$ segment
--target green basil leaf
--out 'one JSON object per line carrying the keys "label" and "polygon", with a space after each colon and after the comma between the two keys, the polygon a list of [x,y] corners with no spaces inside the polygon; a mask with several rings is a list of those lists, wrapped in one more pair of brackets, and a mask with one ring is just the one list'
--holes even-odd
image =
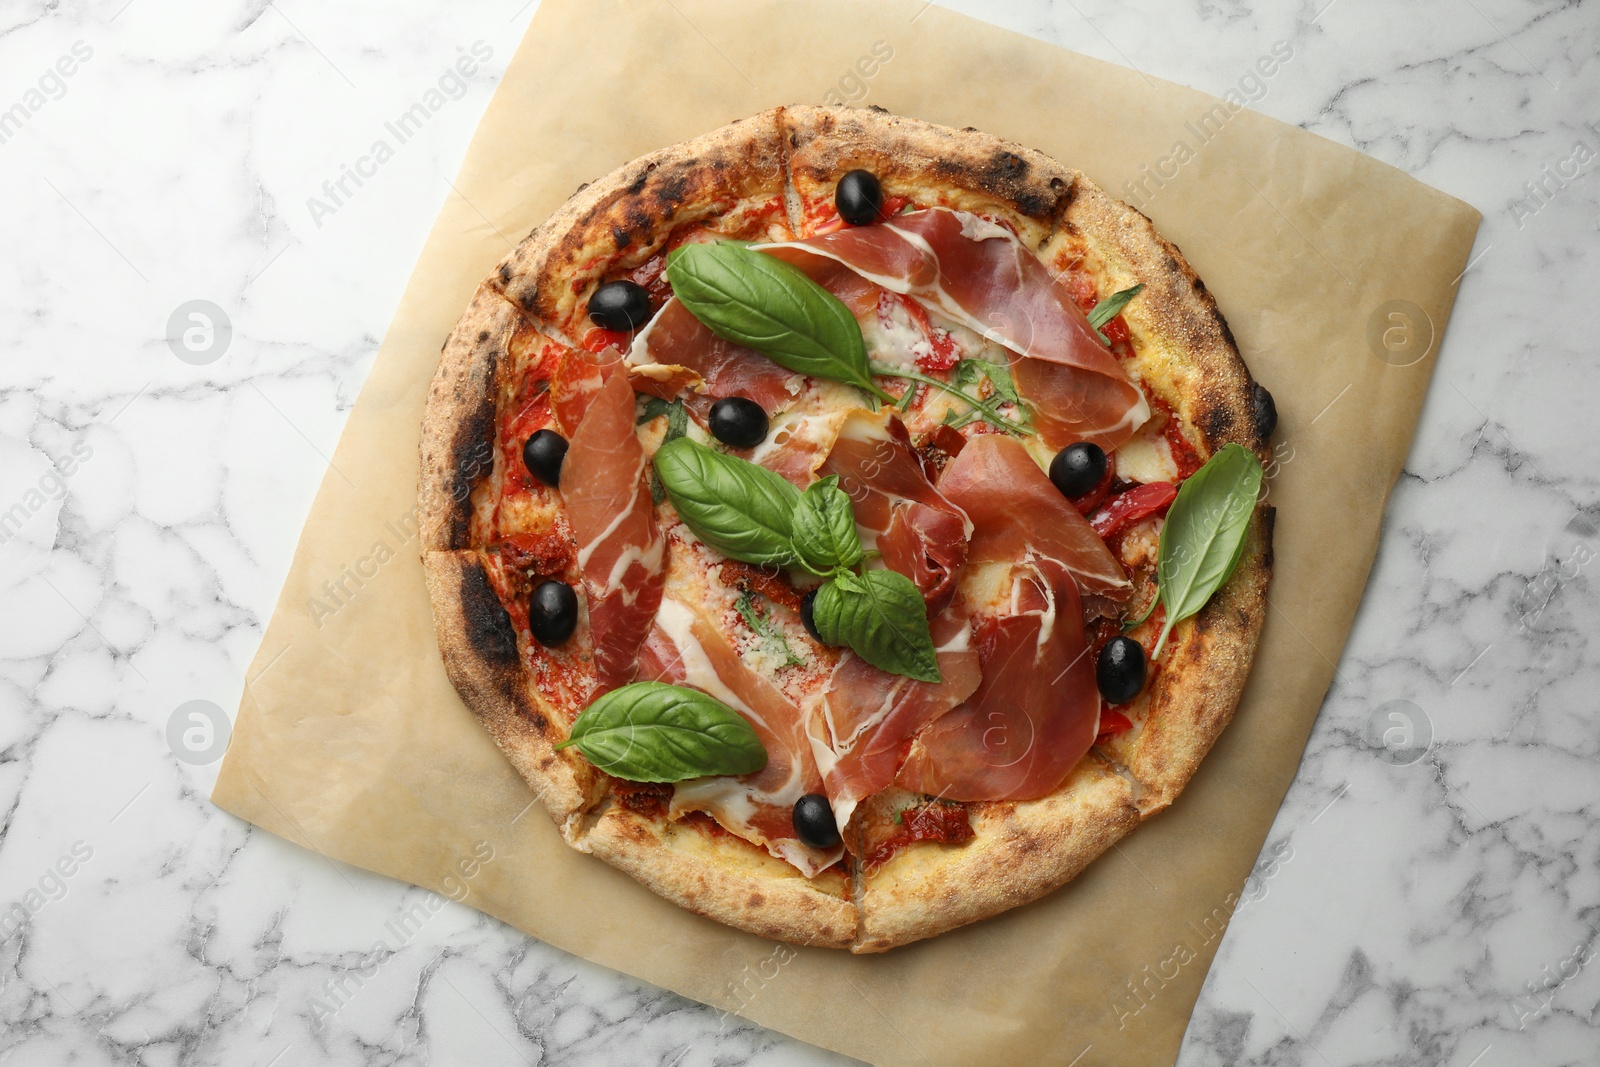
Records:
{"label": "green basil leaf", "polygon": [[1102,331],[1102,327],[1119,314],[1131,299],[1140,293],[1144,287],[1143,282],[1127,289],[1121,290],[1098,302],[1088,314],[1088,321],[1102,341],[1109,345],[1109,339]]}
{"label": "green basil leaf", "polygon": [[800,496],[799,490],[776,473],[751,462],[715,451],[685,436],[662,446],[655,455],[655,471],[680,518],[702,541],[732,559],[759,565],[794,566],[800,562],[792,543],[792,517]]}
{"label": "green basil leaf", "polygon": [[638,682],[613,690],[599,698],[577,717],[567,739],[554,747],[560,749],[574,745],[594,766],[618,778],[641,782],[676,782],[695,777],[752,774],[764,768],[769,756],[750,724],[733,709],[701,691],[655,682]]}
{"label": "green basil leaf", "polygon": [[642,424],[664,415],[668,421],[667,430],[663,443],[670,442],[686,435],[688,424],[688,414],[681,398],[668,401],[656,396],[647,396],[642,398],[643,402],[636,424]]}
{"label": "green basil leaf", "polygon": [[860,326],[844,304],[794,265],[735,242],[689,244],[679,247],[667,260],[667,274],[674,293],[689,312],[717,336],[762,353],[783,367],[801,374],[853,384],[886,401],[895,400],[872,382]]}
{"label": "green basil leaf", "polygon": [[804,566],[818,575],[827,575],[841,569],[854,567],[861,561],[863,554],[849,495],[838,487],[838,476],[832,475],[815,482],[801,493],[799,503],[793,515],[792,543]]}
{"label": "green basil leaf", "polygon": [[1174,624],[1199,612],[1232,573],[1241,557],[1264,473],[1256,456],[1236,443],[1228,443],[1182,485],[1168,512],[1161,533],[1157,572],[1159,596],[1167,615],[1152,658],[1159,655]]}
{"label": "green basil leaf", "polygon": [[845,570],[820,587],[813,609],[814,623],[825,644],[846,646],[871,665],[889,672],[932,683],[942,681],[927,618],[926,602],[911,580],[893,570],[871,570],[860,576]]}

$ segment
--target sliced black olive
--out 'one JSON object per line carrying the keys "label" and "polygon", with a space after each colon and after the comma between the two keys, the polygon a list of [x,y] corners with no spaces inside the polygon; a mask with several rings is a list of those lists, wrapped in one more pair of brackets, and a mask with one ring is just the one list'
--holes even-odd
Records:
{"label": "sliced black olive", "polygon": [[864,226],[878,221],[882,209],[883,199],[880,183],[873,174],[865,170],[857,169],[847,173],[837,182],[835,199],[837,212],[844,221],[854,226]]}
{"label": "sliced black olive", "polygon": [[600,285],[591,296],[587,311],[592,322],[603,329],[621,332],[638,329],[648,322],[652,313],[649,292],[642,286],[628,280],[617,280]]}
{"label": "sliced black olive", "polygon": [[1258,435],[1263,442],[1270,438],[1277,424],[1278,415],[1274,399],[1269,391],[1258,383],[1253,383],[1252,390],[1253,413]]}
{"label": "sliced black olive", "polygon": [[796,835],[803,844],[816,849],[828,849],[839,845],[841,838],[831,807],[826,797],[821,794],[806,794],[795,803],[792,819]]}
{"label": "sliced black olive", "polygon": [[549,486],[558,487],[561,469],[569,446],[568,441],[554,430],[542,429],[531,435],[524,444],[522,453],[525,464],[530,473]]}
{"label": "sliced black olive", "polygon": [[712,435],[722,442],[734,447],[743,448],[752,447],[765,439],[769,428],[769,418],[760,405],[744,397],[733,396],[720,399],[711,406],[709,417],[709,428]]}
{"label": "sliced black olive", "polygon": [[1049,477],[1061,493],[1070,499],[1080,497],[1094,489],[1105,475],[1107,468],[1107,456],[1100,446],[1087,442],[1078,442],[1063,448],[1056,456],[1049,467]]}
{"label": "sliced black olive", "polygon": [[565,642],[573,633],[578,620],[578,602],[573,587],[554,579],[544,581],[534,588],[529,600],[529,621],[531,634],[542,646],[555,647]]}
{"label": "sliced black olive", "polygon": [[821,587],[809,591],[803,596],[800,609],[800,618],[805,629],[812,638],[820,643],[824,643],[816,627],[814,615],[814,605]]}
{"label": "sliced black olive", "polygon": [[1145,684],[1146,664],[1144,649],[1140,643],[1126,636],[1117,636],[1108,641],[1099,654],[1096,666],[1097,687],[1107,703],[1114,706],[1128,703],[1139,694]]}

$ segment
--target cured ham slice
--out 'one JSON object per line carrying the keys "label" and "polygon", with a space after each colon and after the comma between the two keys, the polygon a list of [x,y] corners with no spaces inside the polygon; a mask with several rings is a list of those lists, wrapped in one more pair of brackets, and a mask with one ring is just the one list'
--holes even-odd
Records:
{"label": "cured ham slice", "polygon": [[1004,228],[964,212],[934,208],[863,227],[849,227],[799,241],[758,247],[799,265],[828,288],[816,256],[844,265],[871,283],[912,298],[928,308],[1005,346],[1010,352],[1013,379],[1034,410],[1035,424],[1048,444],[1056,448],[1081,439],[1097,443],[1109,451],[1128,439],[1151,414],[1146,400],[1089,325],[1086,316],[1038,258]]}
{"label": "cured ham slice", "polygon": [[942,611],[953,595],[972,526],[964,512],[929,482],[902,422],[888,411],[872,414],[861,410],[847,416],[818,474],[839,476],[839,485],[850,496],[864,548],[881,550],[885,565],[911,578],[928,602],[930,614]]}
{"label": "cured ham slice", "polygon": [[731,396],[743,396],[757,403],[770,414],[791,407],[800,387],[801,378],[758,353],[718,337],[691,315],[681,302],[674,298],[667,301],[649,324],[635,338],[627,362],[641,368],[653,364],[682,368],[700,377],[703,390],[687,399],[702,417],[713,400]]}
{"label": "cured ham slice", "polygon": [[978,621],[975,641],[982,668],[982,680],[969,701],[935,721],[915,737],[895,782],[904,788],[958,801],[1026,800],[1046,796],[1060,784],[1094,743],[1098,728],[1100,701],[1082,624],[1081,605],[1074,576],[1056,561],[1035,557],[1012,568],[1008,601],[1002,614]]}
{"label": "cured ham slice", "polygon": [[953,607],[931,621],[941,679],[938,683],[923,682],[884,672],[848,652],[843,655],[831,675],[809,724],[812,746],[838,826],[845,827],[859,802],[893,783],[905,751],[905,742],[915,733],[971,696],[980,683],[980,656],[971,643],[971,627],[964,613]]}
{"label": "cured ham slice", "polygon": [[833,446],[847,414],[839,411],[826,411],[808,414],[793,412],[780,415],[773,419],[768,439],[753,449],[748,459],[777,473],[798,487],[803,489],[817,479],[817,469],[825,460]]}
{"label": "cured ham slice", "polygon": [[698,688],[733,708],[749,722],[769,754],[766,768],[750,776],[697,778],[676,784],[670,813],[675,817],[690,811],[704,811],[732,833],[758,844],[812,878],[842,857],[842,845],[830,850],[813,849],[796,840],[792,817],[793,806],[803,795],[822,791],[822,779],[817,769],[799,708],[763,677],[747,666],[704,610],[669,597],[661,601],[655,625],[640,657],[641,678]]}
{"label": "cured ham slice", "polygon": [[635,432],[635,398],[626,374],[614,373],[590,398],[581,422],[572,436],[563,465],[560,491],[578,548],[576,559],[583,575],[597,681],[595,697],[632,680],[637,656],[661,601],[666,559],[665,540],[657,524],[646,476],[646,457]]}
{"label": "cured ham slice", "polygon": [[591,354],[582,350],[568,349],[562,353],[551,374],[549,397],[552,412],[558,427],[570,440],[577,431],[594,398],[598,395],[608,376],[607,371],[621,357],[615,348],[609,348],[599,354]]}
{"label": "cured ham slice", "polygon": [[1056,561],[1070,571],[1084,591],[1122,600],[1132,591],[1123,569],[1084,517],[1064,498],[1018,440],[994,433],[970,437],[957,456],[945,466],[937,486],[946,499],[965,511],[975,528],[967,552],[972,562],[1009,562],[1035,556]]}

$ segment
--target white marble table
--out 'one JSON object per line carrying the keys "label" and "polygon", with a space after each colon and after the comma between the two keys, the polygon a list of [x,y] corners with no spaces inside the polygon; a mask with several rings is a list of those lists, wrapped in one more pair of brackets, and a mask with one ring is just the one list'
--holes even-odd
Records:
{"label": "white marble table", "polygon": [[[533,11],[520,0],[314,4],[301,0],[12,0],[0,15],[0,764],[0,1062],[24,1064],[506,1063],[815,1064],[838,1058],[582,962],[451,903],[357,989],[327,990],[420,892],[317,857],[223,815],[207,802],[224,733],[180,735],[194,700],[232,711],[318,480],[478,118]],[[1600,1063],[1600,948],[1600,743],[1593,560],[1600,551],[1596,357],[1600,142],[1600,9],[1505,0],[1315,0],[1258,11],[1239,1],[965,0],[954,6],[1017,30],[1219,94],[1240,85],[1264,112],[1371,153],[1481,208],[1487,216],[1405,474],[1394,495],[1373,583],[1304,761],[1205,987],[1180,1064],[1432,1064],[1485,1067]],[[374,138],[434,89],[428,120],[382,165],[360,164]],[[232,331],[168,345],[197,299],[221,308]],[[1295,54],[1258,92],[1242,76],[1280,40]],[[367,173],[334,201],[323,188],[357,165]]]}

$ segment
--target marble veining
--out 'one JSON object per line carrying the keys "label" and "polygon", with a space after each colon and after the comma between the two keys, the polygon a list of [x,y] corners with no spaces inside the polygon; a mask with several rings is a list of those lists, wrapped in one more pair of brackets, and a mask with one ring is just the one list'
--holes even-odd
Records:
{"label": "marble veining", "polygon": [[[534,10],[521,1],[315,5],[299,0],[228,0],[180,6],[158,0],[31,0],[0,14],[0,590],[0,1061],[22,1064],[577,1063],[820,1065],[840,1058],[567,956],[450,901],[315,856],[221,814],[207,802],[227,715],[174,746],[168,722],[190,700],[232,710],[318,481],[472,130]],[[1591,253],[1600,225],[1600,83],[1594,3],[1436,0],[1415,4],[961,0],[960,11],[1214,94],[1240,86],[1256,109],[1369,153],[1480,207],[1486,217],[1405,473],[1391,502],[1372,586],[1302,764],[1207,981],[1178,1062],[1185,1067],[1232,1064],[1578,1065],[1600,1063],[1600,799],[1595,574],[1600,535],[1593,341],[1600,319]],[[1260,83],[1240,78],[1280,40],[1294,56]],[[206,334],[193,300],[220,308],[230,329]],[[195,327],[182,359],[167,340]],[[420,101],[428,118],[394,125]]]}

